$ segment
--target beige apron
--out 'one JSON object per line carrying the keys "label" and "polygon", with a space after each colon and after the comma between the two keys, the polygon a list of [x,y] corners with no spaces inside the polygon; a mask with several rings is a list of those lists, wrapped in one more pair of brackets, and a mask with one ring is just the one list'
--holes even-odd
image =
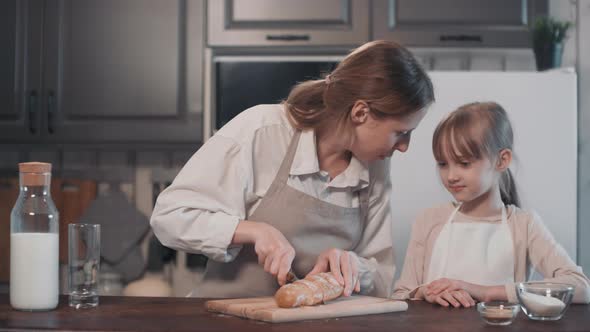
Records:
{"label": "beige apron", "polygon": [[501,285],[514,282],[514,252],[512,235],[508,225],[506,207],[502,207],[502,223],[454,223],[453,219],[460,207],[460,204],[451,214],[440,233],[434,245],[426,281],[428,283],[440,278],[447,278],[463,280],[467,282],[488,286]]}
{"label": "beige apron", "polygon": [[[295,249],[296,256],[291,267],[297,276],[303,277],[313,268],[320,253],[330,248],[337,248],[345,250],[353,250],[360,241],[368,207],[368,187],[360,190],[360,208],[345,208],[321,200],[294,189],[287,185],[290,170],[298,144],[301,131],[296,131],[291,141],[278,173],[253,214],[247,218],[249,220],[268,223],[280,231]],[[190,296],[197,297],[226,298],[264,296],[273,295],[279,287],[276,278],[264,271],[263,266],[259,265],[253,245],[245,245],[233,262],[225,263],[209,260],[202,280],[198,282]]]}

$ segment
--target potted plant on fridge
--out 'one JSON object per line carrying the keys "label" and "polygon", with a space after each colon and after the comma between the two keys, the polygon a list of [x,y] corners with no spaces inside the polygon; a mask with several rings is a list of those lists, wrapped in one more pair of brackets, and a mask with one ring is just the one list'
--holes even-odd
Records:
{"label": "potted plant on fridge", "polygon": [[567,37],[567,33],[573,23],[566,21],[559,21],[550,17],[539,17],[534,23],[532,30],[533,42],[533,47],[537,68],[540,71],[561,66],[561,62],[563,51],[563,43]]}

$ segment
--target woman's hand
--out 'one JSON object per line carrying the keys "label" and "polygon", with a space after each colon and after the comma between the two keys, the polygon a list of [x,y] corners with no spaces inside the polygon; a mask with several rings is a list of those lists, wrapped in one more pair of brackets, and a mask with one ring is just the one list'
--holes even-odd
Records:
{"label": "woman's hand", "polygon": [[344,296],[350,296],[353,291],[360,292],[359,267],[359,260],[357,256],[354,252],[333,248],[327,250],[320,254],[314,267],[308,275],[311,275],[323,272],[331,272],[339,283],[344,286]]}
{"label": "woman's hand", "polygon": [[276,277],[278,282],[282,287],[286,282],[286,276],[290,269],[295,256],[295,250],[281,232],[274,227],[266,223],[249,221],[241,221],[236,229],[232,242],[236,244],[253,243],[255,251],[257,255],[259,264],[264,266],[264,270]]}
{"label": "woman's hand", "polygon": [[447,307],[451,305],[456,308],[461,307],[470,307],[475,305],[475,301],[467,291],[463,290],[456,290],[452,291],[444,291],[436,295],[428,295],[424,294],[424,297],[427,302],[441,305],[442,306]]}

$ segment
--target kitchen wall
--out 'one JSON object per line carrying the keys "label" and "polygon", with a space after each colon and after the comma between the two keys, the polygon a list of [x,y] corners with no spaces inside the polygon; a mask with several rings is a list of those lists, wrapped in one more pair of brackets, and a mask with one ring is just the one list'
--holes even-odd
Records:
{"label": "kitchen wall", "polygon": [[550,0],[550,13],[555,17],[575,22],[575,26],[564,51],[563,65],[575,67],[578,75],[578,181],[578,247],[577,256],[579,265],[583,267],[587,275],[590,271],[590,227],[590,96],[588,92],[590,88],[590,45],[587,41],[590,35],[590,1],[585,0],[573,1]]}

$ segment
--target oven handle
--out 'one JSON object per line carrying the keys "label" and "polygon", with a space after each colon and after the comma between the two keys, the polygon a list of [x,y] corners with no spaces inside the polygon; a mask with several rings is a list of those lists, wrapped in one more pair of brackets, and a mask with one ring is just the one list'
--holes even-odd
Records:
{"label": "oven handle", "polygon": [[300,35],[290,34],[272,35],[268,34],[270,35],[266,35],[266,40],[271,41],[287,41],[289,42],[294,41],[309,41],[311,36],[307,35]]}

